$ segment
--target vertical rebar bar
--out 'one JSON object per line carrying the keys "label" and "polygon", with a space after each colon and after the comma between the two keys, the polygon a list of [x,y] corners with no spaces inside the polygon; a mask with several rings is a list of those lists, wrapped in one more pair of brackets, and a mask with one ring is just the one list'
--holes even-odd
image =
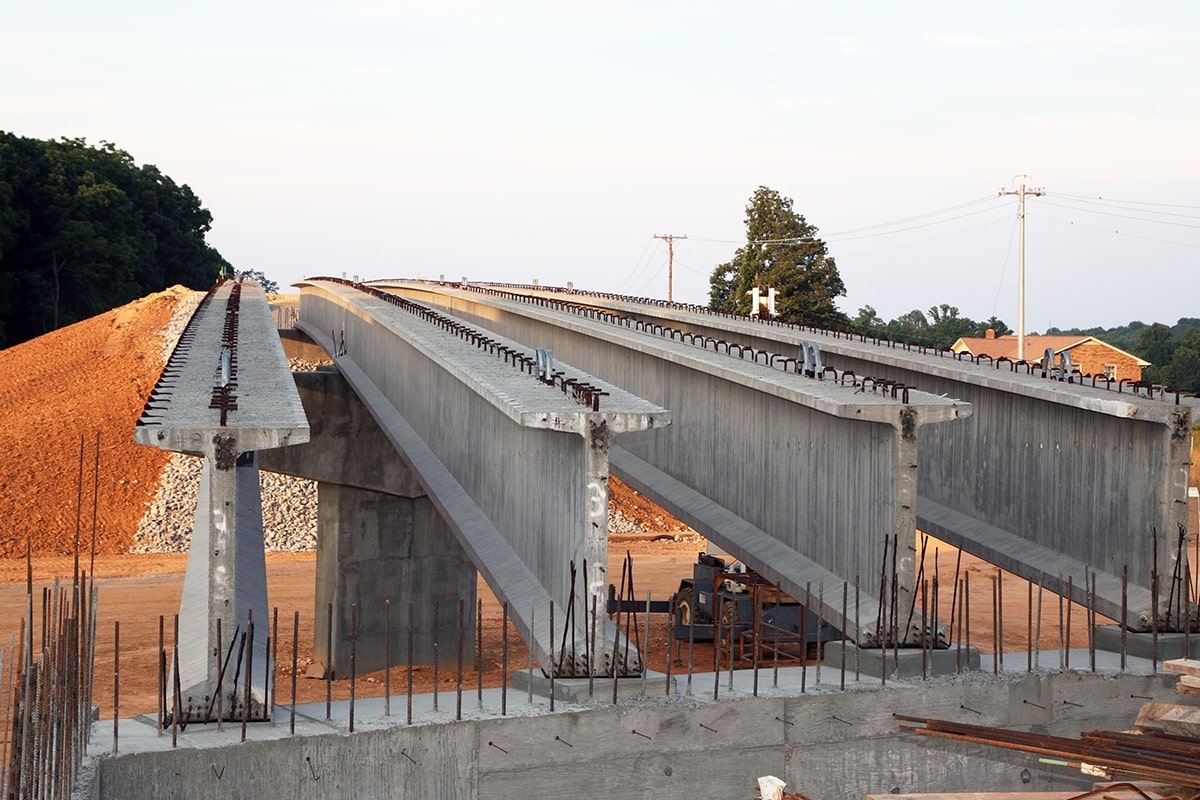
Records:
{"label": "vertical rebar bar", "polygon": [[[529,634],[527,643],[528,649],[528,689],[527,704],[533,705],[534,652],[535,648],[535,633],[536,629],[535,610],[535,603],[532,597],[530,599],[530,613]],[[507,635],[507,624],[504,631]]]}
{"label": "vertical rebar bar", "polygon": [[246,661],[245,665],[246,673],[243,695],[243,700],[241,734],[241,742],[245,741],[250,714],[251,698],[254,637],[254,625],[252,617],[252,610],[248,609],[247,618],[247,632]]}
{"label": "vertical rebar bar", "polygon": [[298,640],[299,626],[299,611],[295,611],[293,620],[292,655],[291,686],[291,706],[289,731],[290,735],[294,735],[295,731],[295,724],[297,697]]}
{"label": "vertical rebar bar", "polygon": [[1033,667],[1033,585],[1032,580],[1027,580],[1027,674],[1032,673]]}
{"label": "vertical rebar bar", "polygon": [[391,669],[392,665],[391,650],[390,598],[385,598],[384,603],[384,660],[385,684],[384,711],[385,717],[390,716],[391,694]]}
{"label": "vertical rebar bar", "polygon": [[1121,614],[1119,625],[1120,633],[1120,672],[1125,673],[1127,665],[1127,626],[1126,622],[1127,618],[1128,602],[1128,566],[1125,564],[1122,571]]}
{"label": "vertical rebar bar", "polygon": [[720,671],[720,629],[723,616],[722,612],[723,596],[720,591],[714,591],[713,641],[713,677],[714,681],[713,694],[713,700],[719,699]]}
{"label": "vertical rebar bar", "polygon": [[164,725],[164,720],[166,709],[166,690],[165,649],[164,624],[164,615],[159,615],[159,707],[157,713],[157,731],[156,735],[161,736]]}
{"label": "vertical rebar bar", "polygon": [[1064,600],[1062,592],[1063,577],[1061,571],[1058,574],[1057,590],[1058,604],[1058,623],[1059,645],[1059,670],[1065,669],[1065,654],[1068,643],[1064,628]]}
{"label": "vertical rebar bar", "polygon": [[964,596],[962,613],[964,637],[964,645],[967,652],[968,666],[969,672],[971,644],[970,635],[970,625],[971,621],[970,610],[970,604],[969,571],[965,571],[963,577],[964,588],[963,591]]}
{"label": "vertical rebar bar", "polygon": [[842,615],[841,634],[840,690],[844,691],[846,683],[846,653],[847,641],[846,624],[848,612],[848,581],[843,580]]}
{"label": "vertical rebar bar", "polygon": [[179,724],[180,702],[179,649],[179,616],[175,613],[173,629],[173,648],[172,665],[173,669],[172,714],[172,747],[177,747],[177,741]]}
{"label": "vertical rebar bar", "polygon": [[438,619],[442,605],[442,601],[434,599],[433,604],[433,710],[438,711],[438,668],[443,665],[440,664],[442,652],[438,647],[442,627]]}
{"label": "vertical rebar bar", "polygon": [[216,645],[214,649],[216,670],[219,679],[214,689],[216,704],[217,727],[218,733],[222,731],[223,706],[222,669],[222,651],[223,647],[222,630],[222,621],[219,615],[215,621]]}
{"label": "vertical rebar bar", "polygon": [[555,635],[554,622],[554,601],[550,599],[549,610],[549,655],[548,653],[549,692],[550,711],[555,711],[555,688],[554,681],[555,677],[554,640]]}
{"label": "vertical rebar bar", "polygon": [[113,753],[119,753],[119,730],[120,708],[119,680],[120,676],[120,635],[119,620],[114,620],[114,627],[113,687]]}
{"label": "vertical rebar bar", "polygon": [[358,614],[358,603],[352,603],[351,610],[350,653],[350,662],[349,687],[350,691],[349,714],[349,732],[354,733],[357,667],[356,661]]}
{"label": "vertical rebar bar", "polygon": [[665,676],[665,695],[669,697],[671,693],[673,657],[672,656],[672,644],[674,640],[674,624],[676,609],[675,604],[676,600],[673,594],[668,602],[668,612],[666,620],[666,653]]}
{"label": "vertical rebar bar", "polygon": [[854,663],[855,677],[854,675],[855,683],[859,683],[861,674],[860,665],[861,647],[859,643],[861,639],[860,600],[860,576],[856,574],[855,581],[855,613],[854,617],[855,633],[856,637],[855,642],[856,647]]}
{"label": "vertical rebar bar", "polygon": [[[264,687],[265,707],[265,713],[274,725],[274,708],[277,701],[278,654],[279,650],[278,627],[278,614],[279,610],[276,605],[273,609],[271,637],[268,641],[265,673],[268,679],[267,683]],[[274,659],[271,658],[274,652]]]}
{"label": "vertical rebar bar", "polygon": [[1003,572],[998,569],[996,578],[997,628],[998,654],[1000,670],[1003,672],[1005,643],[1003,634],[1004,622],[1003,585]]}
{"label": "vertical rebar bar", "polygon": [[644,639],[642,645],[639,649],[642,675],[642,693],[644,697],[647,692],[647,682],[649,667],[648,661],[649,657],[650,625],[650,609],[652,594],[652,590],[647,590],[645,611],[644,632]]}
{"label": "vertical rebar bar", "polygon": [[1073,583],[1073,575],[1069,575],[1067,579],[1068,583],[1065,630],[1066,646],[1064,656],[1064,668],[1070,670],[1071,638],[1071,622],[1072,608],[1074,604]]}
{"label": "vertical rebar bar", "polygon": [[326,688],[325,720],[331,719],[333,660],[333,603],[327,603],[326,634],[326,652],[325,657],[326,661],[324,673]]}
{"label": "vertical rebar bar", "polygon": [[465,599],[460,597],[458,601],[457,635],[456,694],[456,721],[462,721],[462,704],[464,669],[464,663]]}
{"label": "vertical rebar bar", "polygon": [[997,576],[992,576],[992,628],[993,662],[993,674],[998,675],[1000,666],[999,649],[998,597]]}
{"label": "vertical rebar bar", "polygon": [[407,650],[407,670],[406,703],[407,708],[406,723],[411,726],[413,717],[413,685],[414,651],[415,611],[415,601],[409,600],[408,607]]}
{"label": "vertical rebar bar", "polygon": [[594,696],[594,682],[596,674],[596,662],[599,660],[596,649],[596,643],[597,605],[598,597],[593,594],[591,598],[591,613],[589,619],[590,632],[589,637],[590,642],[589,646],[590,654],[590,658],[588,666],[588,687],[589,699]]}
{"label": "vertical rebar bar", "polygon": [[[502,716],[506,716],[507,710],[508,660],[508,601],[504,600],[502,604],[502,655],[501,700],[501,710]],[[530,683],[532,683],[532,667],[529,676]],[[532,654],[532,635],[529,645]]]}
{"label": "vertical rebar bar", "polygon": [[477,598],[475,663],[477,679],[477,709],[483,709],[483,607],[482,598]]}
{"label": "vertical rebar bar", "polygon": [[1088,579],[1089,583],[1087,595],[1088,599],[1088,631],[1089,653],[1091,671],[1095,674],[1096,668],[1096,644],[1095,639],[1096,623],[1095,600],[1095,574],[1093,570]]}

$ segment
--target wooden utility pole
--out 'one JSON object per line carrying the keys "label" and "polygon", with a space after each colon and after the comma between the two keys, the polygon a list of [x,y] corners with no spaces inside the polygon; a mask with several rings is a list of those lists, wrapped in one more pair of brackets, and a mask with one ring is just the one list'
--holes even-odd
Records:
{"label": "wooden utility pole", "polygon": [[673,234],[659,235],[655,234],[654,238],[662,239],[666,241],[668,245],[668,302],[673,302],[673,242],[677,239],[688,239],[687,235],[671,235]]}
{"label": "wooden utility pole", "polygon": [[1025,360],[1025,195],[1042,196],[1046,193],[1042,188],[1033,189],[1026,187],[1025,181],[1029,180],[1029,175],[1020,175],[1015,177],[1023,180],[1017,190],[1000,189],[998,196],[1014,195],[1018,196],[1018,210],[1020,242],[1019,246],[1018,329],[1018,360]]}

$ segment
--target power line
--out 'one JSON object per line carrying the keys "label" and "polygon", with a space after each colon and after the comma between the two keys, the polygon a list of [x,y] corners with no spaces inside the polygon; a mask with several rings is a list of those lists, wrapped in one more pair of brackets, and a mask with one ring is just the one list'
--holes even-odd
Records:
{"label": "power line", "polygon": [[1177,208],[1196,209],[1200,209],[1200,206],[1194,205],[1164,203],[1147,201],[1121,200],[1111,198],[1095,197],[1091,197],[1055,192],[1052,196],[1067,198],[1087,202],[1105,202],[1124,203],[1134,205],[1144,205]]}
{"label": "power line", "polygon": [[[1054,203],[1050,201],[1044,201],[1049,205],[1089,213],[1156,224],[1190,228],[1200,228],[1200,224],[1191,224],[1166,220],[1159,220],[1142,217],[1088,209],[1083,209],[1073,206],[1060,203]],[[1172,214],[1170,216],[1178,216],[1187,218],[1200,220],[1200,217],[1188,215]]]}

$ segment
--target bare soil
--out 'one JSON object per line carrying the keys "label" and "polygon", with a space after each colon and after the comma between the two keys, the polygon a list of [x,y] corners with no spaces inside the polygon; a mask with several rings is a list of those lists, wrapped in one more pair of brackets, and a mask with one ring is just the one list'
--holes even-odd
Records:
{"label": "bare soil", "polygon": [[[186,555],[127,555],[147,502],[152,500],[167,454],[132,442],[135,423],[165,361],[160,336],[184,290],[176,287],[0,352],[0,575],[0,650],[11,647],[27,608],[27,569],[31,566],[38,619],[44,590],[82,570],[95,578],[99,599],[97,676],[112,676],[114,623],[120,621],[120,691],[122,715],[154,711],[158,689],[157,657],[161,616],[169,638],[182,587]],[[696,535],[672,538],[680,523],[615,479],[609,501],[626,516],[641,523],[642,533],[611,537],[609,575],[619,575],[627,551],[632,556],[639,600],[648,589],[657,600],[669,597],[707,543]],[[299,611],[298,670],[302,677],[312,657],[315,570],[314,553],[268,553],[269,602],[278,609],[279,700],[290,701],[293,614]],[[959,573],[971,575],[971,644],[992,652],[992,585],[997,569],[965,555]],[[1029,596],[1024,582],[1004,574],[1004,648],[1024,650],[1028,647]],[[484,684],[501,684],[501,608],[480,580],[484,634]],[[958,551],[932,539],[927,549],[927,575],[934,573],[935,552],[940,586],[954,586]],[[668,619],[652,616],[648,662],[652,669],[666,671],[668,654]],[[1059,638],[1057,597],[1043,596],[1041,646],[1052,660]],[[324,700],[325,681],[300,678],[297,691],[300,702]],[[384,676],[378,673],[357,678],[356,692],[361,698],[382,693]],[[112,715],[112,683],[100,680],[93,693],[106,718]],[[527,649],[510,630],[509,669],[527,664]],[[1077,648],[1086,643],[1083,610],[1073,609],[1071,644]],[[419,668],[413,677],[416,691],[433,690],[432,668]],[[440,690],[453,691],[457,681],[450,662],[439,671]],[[331,685],[334,699],[349,697],[349,681],[341,676]],[[949,619],[952,592],[943,590],[938,603],[940,619]],[[697,644],[693,661],[698,666],[711,663],[711,649]],[[1193,483],[1199,476],[1200,458],[1193,458]],[[871,594],[870,579],[864,576],[861,592]],[[400,674],[392,674],[393,687],[400,686]]]}

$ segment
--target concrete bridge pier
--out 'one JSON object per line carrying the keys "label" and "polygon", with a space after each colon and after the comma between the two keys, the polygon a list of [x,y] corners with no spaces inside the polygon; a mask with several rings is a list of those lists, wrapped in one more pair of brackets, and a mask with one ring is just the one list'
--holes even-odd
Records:
{"label": "concrete bridge pier", "polygon": [[[204,459],[196,513],[178,620],[178,667],[172,667],[168,697],[178,697],[180,720],[206,721],[220,716],[240,720],[244,704],[249,700],[248,719],[267,719],[266,688],[273,663],[267,648],[269,627],[260,486],[256,455],[253,451],[234,455],[225,449],[233,443],[218,434]],[[167,700],[167,711],[174,714],[172,698]]]}
{"label": "concrete bridge pier", "polygon": [[388,650],[392,664],[407,663],[410,630],[415,664],[432,664],[439,652],[443,665],[456,658],[460,600],[465,634],[464,663],[474,664],[477,574],[473,565],[427,496],[410,498],[333,483],[318,484],[319,512],[317,560],[314,657],[330,667],[338,677],[350,674],[354,605],[357,609],[355,668],[359,674],[383,669],[388,663]]}
{"label": "concrete bridge pier", "polygon": [[[331,367],[312,372],[296,372],[293,377],[311,427],[309,443],[261,453],[263,469],[315,480],[318,484],[318,526],[314,658],[342,677],[350,672],[352,638],[356,638],[354,667],[359,674],[387,667],[387,650],[392,664],[407,663],[409,630],[413,630],[414,663],[433,664],[435,639],[443,661],[456,657],[459,599],[464,601],[463,626],[467,632],[475,630],[477,570],[418,481],[341,373]],[[464,662],[474,664],[473,649],[464,647]],[[357,637],[353,632],[355,604],[357,608]]]}

